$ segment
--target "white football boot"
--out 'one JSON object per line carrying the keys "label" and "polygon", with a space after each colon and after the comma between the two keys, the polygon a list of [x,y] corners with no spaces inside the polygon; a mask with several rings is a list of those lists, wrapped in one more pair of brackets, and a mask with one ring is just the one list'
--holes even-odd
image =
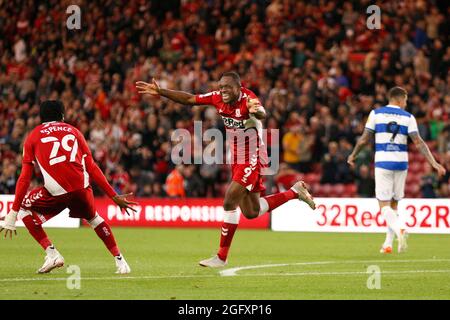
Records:
{"label": "white football boot", "polygon": [[382,246],[381,250],[380,248],[380,253],[385,254],[391,254],[392,252],[392,247],[390,246]]}
{"label": "white football boot", "polygon": [[305,184],[303,181],[299,181],[292,186],[291,189],[298,194],[298,199],[305,202],[306,203],[310,206],[310,208],[314,210],[316,207],[313,198],[307,189]]}
{"label": "white football boot", "polygon": [[47,251],[47,255],[45,256],[45,260],[43,266],[36,272],[40,274],[49,273],[53,270],[53,269],[63,267],[65,262],[63,257],[54,247],[50,247],[45,251]]}
{"label": "white football boot", "polygon": [[131,271],[131,269],[127,263],[125,259],[122,255],[121,255],[114,257],[117,269],[116,274],[129,274]]}
{"label": "white football boot", "polygon": [[226,261],[221,260],[218,256],[219,255],[215,255],[215,256],[201,261],[200,260],[199,265],[204,267],[219,268],[226,266],[228,262]]}

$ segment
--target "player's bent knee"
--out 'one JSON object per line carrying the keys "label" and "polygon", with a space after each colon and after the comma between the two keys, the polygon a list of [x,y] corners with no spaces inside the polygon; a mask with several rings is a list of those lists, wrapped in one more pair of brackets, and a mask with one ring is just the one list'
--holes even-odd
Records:
{"label": "player's bent knee", "polygon": [[248,219],[254,219],[258,217],[259,216],[259,212],[257,211],[249,211],[251,212],[246,211],[248,212],[243,212],[243,215]]}
{"label": "player's bent knee", "polygon": [[27,216],[32,216],[32,212],[28,210],[22,209],[20,209],[18,213],[19,218],[22,219]]}
{"label": "player's bent knee", "polygon": [[104,222],[104,219],[100,216],[97,214],[96,215],[94,218],[89,221],[88,222],[90,226],[94,229],[99,225]]}

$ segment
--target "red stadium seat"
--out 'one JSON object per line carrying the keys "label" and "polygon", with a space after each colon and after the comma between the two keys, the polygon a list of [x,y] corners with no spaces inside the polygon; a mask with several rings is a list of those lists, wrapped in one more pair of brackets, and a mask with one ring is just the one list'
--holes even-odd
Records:
{"label": "red stadium seat", "polygon": [[421,163],[426,161],[425,157],[418,151],[416,150],[413,151],[408,154],[410,164],[413,163]]}
{"label": "red stadium seat", "polygon": [[424,155],[420,154],[418,154],[417,157],[417,161],[422,163],[427,161],[426,160],[426,159]]}
{"label": "red stadium seat", "polygon": [[350,196],[355,196],[357,192],[357,188],[356,184],[352,183],[354,184],[349,184],[345,185],[345,194],[352,195]]}
{"label": "red stadium seat", "polygon": [[405,196],[409,198],[414,198],[420,196],[420,184],[416,184],[410,183],[412,184],[406,184],[405,189]]}
{"label": "red stadium seat", "polygon": [[410,163],[418,162],[419,161],[418,154],[419,153],[414,152],[410,152],[408,156],[409,160],[409,164]]}
{"label": "red stadium seat", "polygon": [[305,182],[311,185],[313,185],[319,182],[321,177],[321,174],[319,173],[309,173],[304,176],[304,178]]}
{"label": "red stadium seat", "polygon": [[348,193],[345,192],[342,194],[342,198],[351,198],[355,197],[355,195]]}
{"label": "red stadium seat", "polygon": [[407,185],[412,184],[420,184],[421,178],[421,174],[419,173],[414,173],[410,172],[408,175],[406,183]]}
{"label": "red stadium seat", "polygon": [[417,174],[421,172],[423,168],[422,167],[422,163],[420,162],[414,162],[409,164],[409,171],[413,174]]}
{"label": "red stadium seat", "polygon": [[345,185],[343,184],[337,184],[333,186],[333,190],[332,192],[333,196],[340,197],[342,197],[346,190]]}
{"label": "red stadium seat", "polygon": [[320,183],[316,183],[312,185],[311,186],[311,190],[314,196],[322,196],[318,194],[320,194],[322,190],[321,185]]}
{"label": "red stadium seat", "polygon": [[324,184],[321,186],[321,190],[324,197],[331,197],[332,187],[332,185],[330,184]]}
{"label": "red stadium seat", "polygon": [[321,164],[319,163],[313,163],[311,166],[311,170],[316,173],[320,173],[321,171]]}
{"label": "red stadium seat", "polygon": [[432,150],[436,149],[437,145],[437,141],[433,140],[434,141],[426,141],[426,143],[428,146],[430,150]]}

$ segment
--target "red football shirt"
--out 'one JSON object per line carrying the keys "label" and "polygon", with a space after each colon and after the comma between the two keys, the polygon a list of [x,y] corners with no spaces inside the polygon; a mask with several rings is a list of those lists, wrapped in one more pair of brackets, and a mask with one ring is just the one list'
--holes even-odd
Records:
{"label": "red football shirt", "polygon": [[[262,142],[262,126],[261,121],[257,120],[254,116],[250,115],[247,105],[247,98],[253,99],[257,99],[257,96],[250,90],[242,86],[238,100],[233,104],[223,103],[220,91],[213,91],[208,93],[196,95],[196,103],[200,105],[211,105],[215,107],[222,118],[227,131],[227,137],[231,144],[234,160],[242,154],[248,160],[249,154],[249,145],[256,145],[262,152],[261,148],[266,148]],[[252,131],[244,133],[249,128],[255,128],[257,132]],[[248,137],[244,139],[240,139],[237,137],[245,135],[244,134]],[[244,140],[247,139],[248,143]]]}
{"label": "red football shirt", "polygon": [[41,124],[31,131],[24,143],[22,171],[16,186],[16,195],[12,210],[18,210],[28,188],[31,179],[33,163],[37,163],[40,169],[44,179],[44,187],[48,190],[51,195],[56,196],[89,187],[89,176],[91,175],[93,179],[108,196],[113,197],[117,194],[110,185],[101,171],[94,161],[86,141],[81,133],[74,127],[66,123],[55,121]]}
{"label": "red football shirt", "polygon": [[221,116],[227,129],[245,129],[245,121],[250,119],[250,115],[248,111],[247,104],[247,98],[249,97],[253,99],[257,98],[255,94],[250,90],[242,86],[240,95],[238,100],[232,105],[224,103],[221,96],[220,91],[213,91],[208,93],[196,95],[196,103],[202,105],[211,105],[215,107]]}
{"label": "red football shirt", "polygon": [[90,153],[84,138],[80,132],[74,127],[66,123],[60,122],[50,122],[39,125],[31,131],[24,144],[23,163],[29,163],[36,162],[40,169],[44,179],[44,187],[54,196],[63,194],[88,187],[89,183],[89,176],[86,170],[84,158]]}

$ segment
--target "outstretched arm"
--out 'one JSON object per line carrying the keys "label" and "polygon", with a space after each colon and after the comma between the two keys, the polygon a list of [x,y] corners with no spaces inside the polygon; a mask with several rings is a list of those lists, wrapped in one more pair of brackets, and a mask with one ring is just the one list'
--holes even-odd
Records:
{"label": "outstretched arm", "polygon": [[131,205],[137,205],[138,203],[127,200],[127,197],[132,195],[131,193],[123,195],[118,195],[113,188],[109,183],[101,170],[95,162],[86,141],[81,133],[77,130],[78,139],[80,146],[80,148],[84,154],[84,161],[86,170],[95,182],[114,202],[129,215],[128,210],[129,209],[136,212],[136,209],[132,208]]}
{"label": "outstretched arm", "polygon": [[136,87],[139,93],[144,94],[159,95],[167,98],[178,103],[188,105],[192,105],[196,104],[195,95],[186,92],[166,89],[161,88],[157,82],[152,78],[152,83],[148,83],[141,81],[136,82]]}
{"label": "outstretched arm", "polygon": [[357,156],[364,146],[368,144],[373,136],[373,131],[370,131],[372,130],[366,128],[363,133],[363,134],[357,142],[352,152],[349,156],[347,160],[347,162],[352,168],[355,164],[354,162]]}
{"label": "outstretched arm", "polygon": [[137,212],[131,205],[138,205],[137,202],[130,201],[126,198],[132,195],[132,192],[124,195],[118,195],[114,190],[107,180],[103,173],[96,163],[93,161],[92,156],[88,155],[86,163],[86,169],[95,182],[114,202],[129,215],[128,209],[133,210],[131,211]]}
{"label": "outstretched arm", "polygon": [[34,167],[32,163],[24,162],[26,163],[22,163],[22,168],[21,173],[16,184],[15,197],[14,202],[12,208],[14,211],[18,212],[20,208],[20,206],[26,194],[30,184],[32,178],[33,172]]}
{"label": "outstretched arm", "polygon": [[33,173],[34,166],[33,164],[34,154],[32,144],[28,137],[24,144],[22,164],[22,170],[16,185],[15,196],[14,202],[11,209],[4,219],[4,224],[0,228],[0,232],[5,231],[4,237],[6,238],[8,234],[11,239],[13,234],[17,234],[16,228],[15,226],[17,218],[18,212],[29,187]]}
{"label": "outstretched arm", "polygon": [[32,178],[34,167],[34,152],[33,143],[29,135],[25,140],[23,147],[22,168],[19,178],[16,185],[15,195],[15,199],[12,208],[13,211],[18,212],[21,204],[27,192]]}
{"label": "outstretched arm", "polygon": [[421,137],[418,132],[413,132],[409,134],[409,135],[419,151],[423,154],[429,163],[437,172],[440,177],[445,175],[446,171],[444,167],[437,162],[426,144]]}
{"label": "outstretched arm", "polygon": [[101,170],[95,162],[90,154],[88,154],[85,158],[85,162],[86,170],[89,174],[93,181],[111,198],[115,197],[117,194],[113,188],[109,183]]}

